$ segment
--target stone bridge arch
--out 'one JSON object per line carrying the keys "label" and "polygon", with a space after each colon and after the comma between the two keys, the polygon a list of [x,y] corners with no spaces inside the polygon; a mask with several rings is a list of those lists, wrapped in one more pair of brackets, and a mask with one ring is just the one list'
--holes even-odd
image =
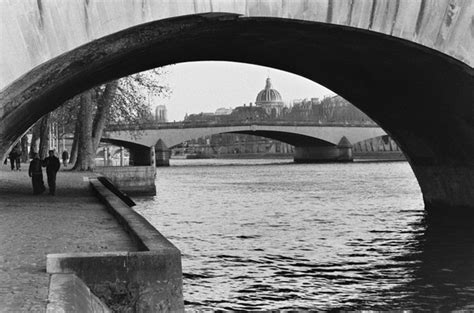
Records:
{"label": "stone bridge arch", "polygon": [[[338,25],[277,18],[245,17],[229,14],[211,14],[173,18],[136,26],[89,43],[40,65],[12,83],[0,93],[0,151],[3,156],[9,146],[37,120],[72,96],[98,84],[146,69],[179,62],[201,60],[218,60],[242,62],[268,66],[295,73],[322,84],[339,94],[361,109],[382,126],[404,151],[420,184],[428,208],[456,207],[461,208],[473,207],[474,197],[471,189],[474,182],[474,115],[472,110],[474,101],[474,77],[472,67],[456,59],[413,42],[374,32]],[[460,20],[472,11],[472,6],[467,5]],[[467,51],[471,51],[472,37],[468,37]],[[468,63],[472,56],[460,59]]]}
{"label": "stone bridge arch", "polygon": [[231,13],[249,17],[271,17],[334,24],[372,31],[408,40],[445,53],[472,66],[474,62],[473,24],[474,2],[467,0],[391,0],[387,1],[371,0],[355,0],[349,1],[327,0],[310,1],[292,0],[181,0],[177,1],[161,0],[96,1],[82,0],[65,1],[45,0],[35,1],[0,1],[0,72],[0,89],[41,63],[91,41],[140,24],[173,17],[214,12],[219,13]]}

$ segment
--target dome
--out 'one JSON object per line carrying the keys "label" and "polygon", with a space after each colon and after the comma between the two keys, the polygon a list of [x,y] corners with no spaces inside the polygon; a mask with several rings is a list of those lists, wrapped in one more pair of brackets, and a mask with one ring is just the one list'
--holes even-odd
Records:
{"label": "dome", "polygon": [[272,88],[272,86],[270,78],[266,78],[266,84],[265,88],[258,93],[255,104],[258,105],[270,103],[282,103],[282,98],[280,94],[277,90]]}

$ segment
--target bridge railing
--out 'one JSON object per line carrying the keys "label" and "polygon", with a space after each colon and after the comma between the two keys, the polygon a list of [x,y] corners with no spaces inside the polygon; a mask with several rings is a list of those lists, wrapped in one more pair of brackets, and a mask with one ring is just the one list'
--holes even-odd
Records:
{"label": "bridge railing", "polygon": [[342,122],[330,122],[308,121],[250,121],[228,122],[217,122],[213,121],[209,122],[185,122],[187,121],[179,122],[170,122],[164,123],[148,122],[137,124],[113,124],[108,126],[106,130],[109,131],[138,131],[148,129],[161,129],[194,128],[219,127],[248,126],[252,125],[261,126],[310,126],[317,127],[315,126],[334,127],[379,127],[378,125],[372,122],[356,123]]}

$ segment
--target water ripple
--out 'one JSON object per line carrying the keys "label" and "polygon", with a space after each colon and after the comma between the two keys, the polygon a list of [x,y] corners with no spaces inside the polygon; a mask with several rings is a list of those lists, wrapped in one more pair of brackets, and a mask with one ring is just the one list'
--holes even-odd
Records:
{"label": "water ripple", "polygon": [[211,160],[198,160],[185,162],[165,169],[158,169],[157,180],[158,196],[137,201],[139,211],[182,251],[185,309],[202,311],[315,310],[384,310],[403,309],[420,311],[474,310],[474,233],[469,219],[464,229],[459,221],[448,225],[427,220],[423,208],[420,190],[407,163],[320,164],[312,165],[280,164],[263,165],[262,161],[244,160],[235,161]]}

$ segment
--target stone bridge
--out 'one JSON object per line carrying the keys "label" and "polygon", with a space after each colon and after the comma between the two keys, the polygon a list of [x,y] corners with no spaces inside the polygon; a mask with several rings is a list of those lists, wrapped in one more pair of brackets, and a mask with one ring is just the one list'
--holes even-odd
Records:
{"label": "stone bridge", "polygon": [[[141,153],[133,153],[138,148],[141,152],[143,148],[136,146],[152,147],[157,145],[156,158],[156,165],[166,164],[170,156],[162,152],[185,141],[215,134],[226,133],[236,133],[252,135],[275,139],[295,146],[295,162],[306,163],[310,162],[345,161],[352,161],[352,144],[387,134],[380,127],[366,126],[330,125],[311,124],[259,122],[261,123],[235,123],[231,125],[187,125],[183,123],[171,123],[163,127],[158,126],[151,128],[143,127],[133,130],[108,128],[101,140],[129,148],[132,154],[150,155]],[[149,164],[149,160],[142,160]]]}
{"label": "stone bridge", "polygon": [[0,145],[0,154],[4,157],[14,142],[42,116],[58,107],[67,99],[98,84],[140,71],[177,62],[212,60],[242,62],[267,66],[295,73],[326,86],[352,103],[371,117],[393,138],[405,153],[421,187],[427,209],[433,210],[451,208],[462,209],[474,207],[474,113],[473,109],[474,97],[474,2],[469,0],[386,0],[318,1],[258,0],[237,1],[213,0],[151,1],[147,0],[109,1],[78,0],[74,1],[34,0],[24,1],[6,0],[0,2]]}

